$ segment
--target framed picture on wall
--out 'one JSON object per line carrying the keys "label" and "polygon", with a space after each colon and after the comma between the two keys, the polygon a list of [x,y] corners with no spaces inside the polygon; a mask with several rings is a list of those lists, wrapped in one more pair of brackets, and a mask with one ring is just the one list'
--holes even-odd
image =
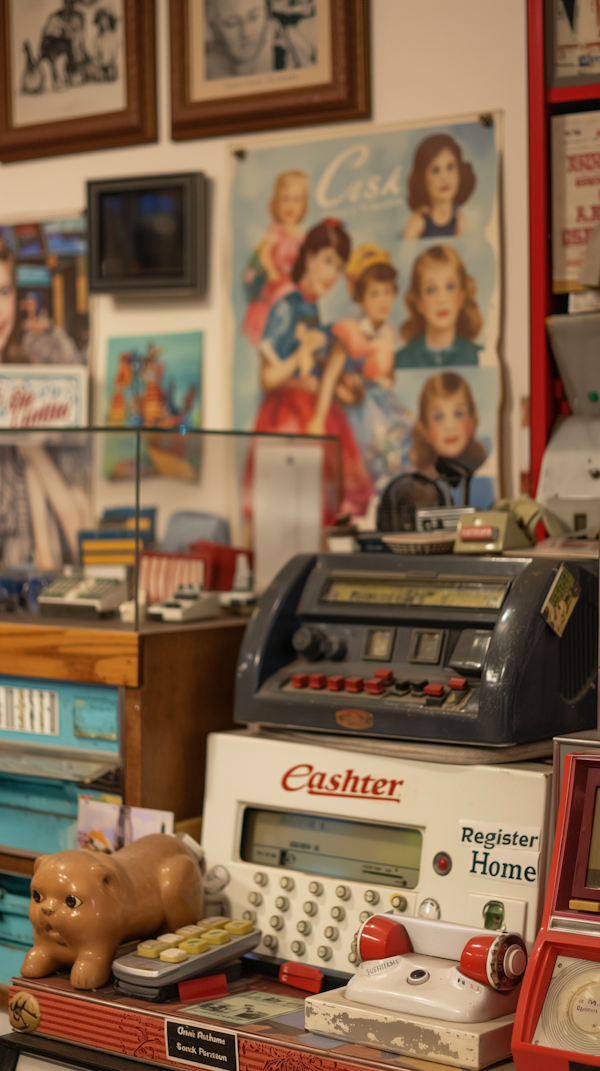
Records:
{"label": "framed picture on wall", "polygon": [[4,162],[154,141],[156,137],[155,0],[0,0],[0,159]]}
{"label": "framed picture on wall", "polygon": [[369,25],[369,0],[170,0],[172,117],[172,137],[177,140],[364,118],[370,116]]}
{"label": "framed picture on wall", "polygon": [[600,83],[600,3],[596,0],[544,0],[546,52],[546,84],[552,88]]}

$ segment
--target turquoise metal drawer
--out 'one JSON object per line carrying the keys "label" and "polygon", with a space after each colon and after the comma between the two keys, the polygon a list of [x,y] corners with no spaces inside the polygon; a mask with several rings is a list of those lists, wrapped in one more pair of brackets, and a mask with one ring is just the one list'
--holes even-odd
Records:
{"label": "turquoise metal drawer", "polygon": [[24,854],[50,853],[76,846],[78,800],[80,795],[119,797],[120,737],[119,688],[0,675],[0,846]]}
{"label": "turquoise metal drawer", "polygon": [[28,914],[30,891],[30,878],[27,876],[0,871],[0,984],[8,985],[11,977],[19,974],[25,952],[33,945],[33,933]]}

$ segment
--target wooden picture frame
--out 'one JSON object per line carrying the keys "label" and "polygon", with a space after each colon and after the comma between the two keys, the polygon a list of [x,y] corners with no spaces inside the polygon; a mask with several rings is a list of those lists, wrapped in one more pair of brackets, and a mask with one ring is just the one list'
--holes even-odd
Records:
{"label": "wooden picture frame", "polygon": [[[65,41],[61,36],[49,37],[50,17],[31,25],[31,35],[23,36],[23,9],[17,9],[21,25],[16,29],[15,8],[22,0],[0,0],[0,161],[6,162],[150,142],[156,140],[155,0],[121,0],[122,26],[108,24],[105,31],[118,41],[119,52],[109,56],[109,46],[98,46],[98,56],[77,64],[61,45],[52,53],[52,42]],[[124,104],[98,112],[98,101],[109,92],[120,93]],[[51,113],[52,108],[73,109],[78,113],[65,118],[41,117],[42,112]],[[95,18],[93,30],[96,42],[104,28]],[[81,19],[92,18],[87,9],[75,9]],[[29,109],[25,121],[16,114],[19,107]],[[15,57],[22,58],[23,67],[17,75]],[[62,93],[52,94],[62,76]],[[24,102],[14,100],[16,85]],[[56,2],[51,18],[61,16]],[[32,54],[39,41],[37,58]],[[32,88],[24,89],[27,77]],[[40,121],[36,121],[36,106],[40,113]],[[70,104],[77,93],[77,105]],[[93,111],[85,111],[89,101]],[[113,67],[102,66],[104,60]]]}
{"label": "wooden picture frame", "polygon": [[[222,84],[227,93],[220,96],[216,90],[206,99],[200,99],[192,90],[193,82],[210,91],[212,74],[202,78],[196,69],[203,66],[208,47],[205,36],[198,42],[198,20],[203,18],[210,0],[170,0],[172,138],[181,140],[368,118],[371,114],[370,75],[370,35],[369,0],[314,0],[318,32],[325,31],[327,77],[319,81],[301,82],[302,72],[272,69],[268,75],[239,77],[240,93],[236,92],[237,83],[232,77],[223,77]],[[285,75],[282,88],[266,88],[276,83],[279,75]],[[299,84],[289,86],[295,74]],[[266,87],[257,90],[257,81]]]}

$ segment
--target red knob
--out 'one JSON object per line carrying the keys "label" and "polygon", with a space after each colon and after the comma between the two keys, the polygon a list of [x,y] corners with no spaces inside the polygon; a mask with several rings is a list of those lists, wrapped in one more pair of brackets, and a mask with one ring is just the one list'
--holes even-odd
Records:
{"label": "red knob", "polygon": [[351,692],[359,692],[363,690],[364,686],[364,679],[361,677],[347,677],[345,683],[345,687],[346,691]]}
{"label": "red knob", "polygon": [[460,972],[478,982],[500,991],[513,989],[519,984],[524,974],[527,961],[526,947],[519,935],[503,933],[499,935],[479,936],[469,940],[462,951],[460,962]]}
{"label": "red knob", "polygon": [[345,679],[342,675],[333,675],[327,677],[326,685],[328,690],[333,691],[340,691],[344,689]]}
{"label": "red knob", "polygon": [[405,928],[400,922],[386,916],[376,915],[366,921],[359,936],[359,950],[361,961],[384,959],[412,952],[412,944]]}
{"label": "red knob", "polygon": [[377,678],[386,682],[391,682],[393,679],[393,673],[391,669],[385,668],[379,668],[374,671],[373,677]]}
{"label": "red knob", "polygon": [[320,689],[325,688],[326,684],[326,679],[325,674],[318,672],[310,675],[308,683],[310,689]]}

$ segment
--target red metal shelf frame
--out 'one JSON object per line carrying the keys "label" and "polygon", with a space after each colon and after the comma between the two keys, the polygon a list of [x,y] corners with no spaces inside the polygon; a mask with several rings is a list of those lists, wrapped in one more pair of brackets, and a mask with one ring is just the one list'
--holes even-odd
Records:
{"label": "red metal shelf frame", "polygon": [[527,0],[528,41],[529,177],[530,292],[530,391],[531,495],[535,495],[543,455],[553,424],[553,408],[551,363],[544,320],[551,310],[550,242],[549,107],[546,99],[544,57],[544,0]]}

